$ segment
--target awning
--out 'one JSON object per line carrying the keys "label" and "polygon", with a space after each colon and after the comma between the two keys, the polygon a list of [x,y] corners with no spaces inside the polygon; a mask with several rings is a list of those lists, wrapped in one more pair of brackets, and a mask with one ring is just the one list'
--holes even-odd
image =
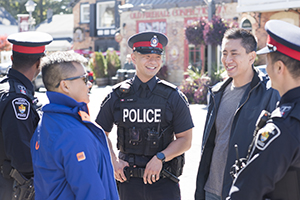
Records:
{"label": "awning", "polygon": [[66,40],[56,40],[52,41],[49,45],[46,45],[46,51],[64,51],[71,50],[72,46],[72,44]]}

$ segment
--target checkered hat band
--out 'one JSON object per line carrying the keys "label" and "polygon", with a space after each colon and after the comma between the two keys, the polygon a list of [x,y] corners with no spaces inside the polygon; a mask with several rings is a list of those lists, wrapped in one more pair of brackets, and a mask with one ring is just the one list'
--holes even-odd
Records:
{"label": "checkered hat band", "polygon": [[[140,42],[137,42],[133,44],[133,48],[140,47],[154,47],[152,46],[151,46],[151,42],[149,41],[144,41]],[[163,49],[163,47],[161,43],[158,43],[156,47],[157,48]]]}
{"label": "checkered hat band", "polygon": [[276,41],[271,37],[268,34],[267,44],[272,44],[270,45],[276,46],[277,50],[278,51],[296,60],[299,60],[300,62],[300,52],[290,48]]}
{"label": "checkered hat band", "polygon": [[17,45],[14,44],[13,47],[13,51],[16,52],[26,54],[39,54],[44,53],[45,49],[45,46],[32,47]]}

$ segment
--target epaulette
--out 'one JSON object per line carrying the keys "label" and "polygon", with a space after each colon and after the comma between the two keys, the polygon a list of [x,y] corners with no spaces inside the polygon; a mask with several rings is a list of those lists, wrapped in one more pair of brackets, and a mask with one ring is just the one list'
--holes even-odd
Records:
{"label": "epaulette", "polygon": [[293,103],[286,103],[288,104],[284,104],[279,107],[278,107],[272,112],[271,117],[272,118],[277,117],[281,118],[285,118],[290,114],[293,109],[295,104]]}
{"label": "epaulette", "polygon": [[160,80],[159,79],[158,84],[162,84],[172,88],[173,89],[175,89],[176,91],[177,87],[177,86],[171,83],[164,80]]}
{"label": "epaulette", "polygon": [[156,83],[158,83],[155,88],[154,87],[153,93],[162,97],[166,99],[168,98],[171,93],[175,90],[177,90],[177,86],[174,85],[168,82],[163,80],[160,80]]}

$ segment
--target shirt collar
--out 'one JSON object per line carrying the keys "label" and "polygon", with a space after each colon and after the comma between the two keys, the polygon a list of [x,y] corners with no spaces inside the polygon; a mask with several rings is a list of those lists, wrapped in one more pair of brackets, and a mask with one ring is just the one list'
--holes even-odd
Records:
{"label": "shirt collar", "polygon": [[[158,78],[155,76],[153,77],[147,82],[146,83],[148,86],[150,90],[150,91],[154,91],[153,90],[156,84],[159,80],[159,78]],[[140,85],[143,83],[138,77],[138,76],[135,75],[134,79],[133,80],[133,85],[134,91],[137,91],[138,90]]]}
{"label": "shirt collar", "polygon": [[286,103],[290,103],[295,101],[295,100],[300,98],[300,87],[295,87],[297,88],[294,88],[288,91],[282,96],[280,101],[279,106]]}
{"label": "shirt collar", "polygon": [[33,85],[31,81],[23,74],[15,69],[11,68],[10,68],[8,73],[8,77],[13,77],[21,82],[26,88],[27,89],[33,92]]}

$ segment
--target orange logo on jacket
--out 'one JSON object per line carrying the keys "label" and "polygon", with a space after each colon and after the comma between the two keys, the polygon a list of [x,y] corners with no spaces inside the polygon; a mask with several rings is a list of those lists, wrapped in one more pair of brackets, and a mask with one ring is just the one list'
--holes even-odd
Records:
{"label": "orange logo on jacket", "polygon": [[36,141],[35,148],[37,150],[38,150],[40,146],[38,141]]}
{"label": "orange logo on jacket", "polygon": [[76,154],[78,162],[82,161],[86,159],[85,153],[84,152],[80,152]]}

